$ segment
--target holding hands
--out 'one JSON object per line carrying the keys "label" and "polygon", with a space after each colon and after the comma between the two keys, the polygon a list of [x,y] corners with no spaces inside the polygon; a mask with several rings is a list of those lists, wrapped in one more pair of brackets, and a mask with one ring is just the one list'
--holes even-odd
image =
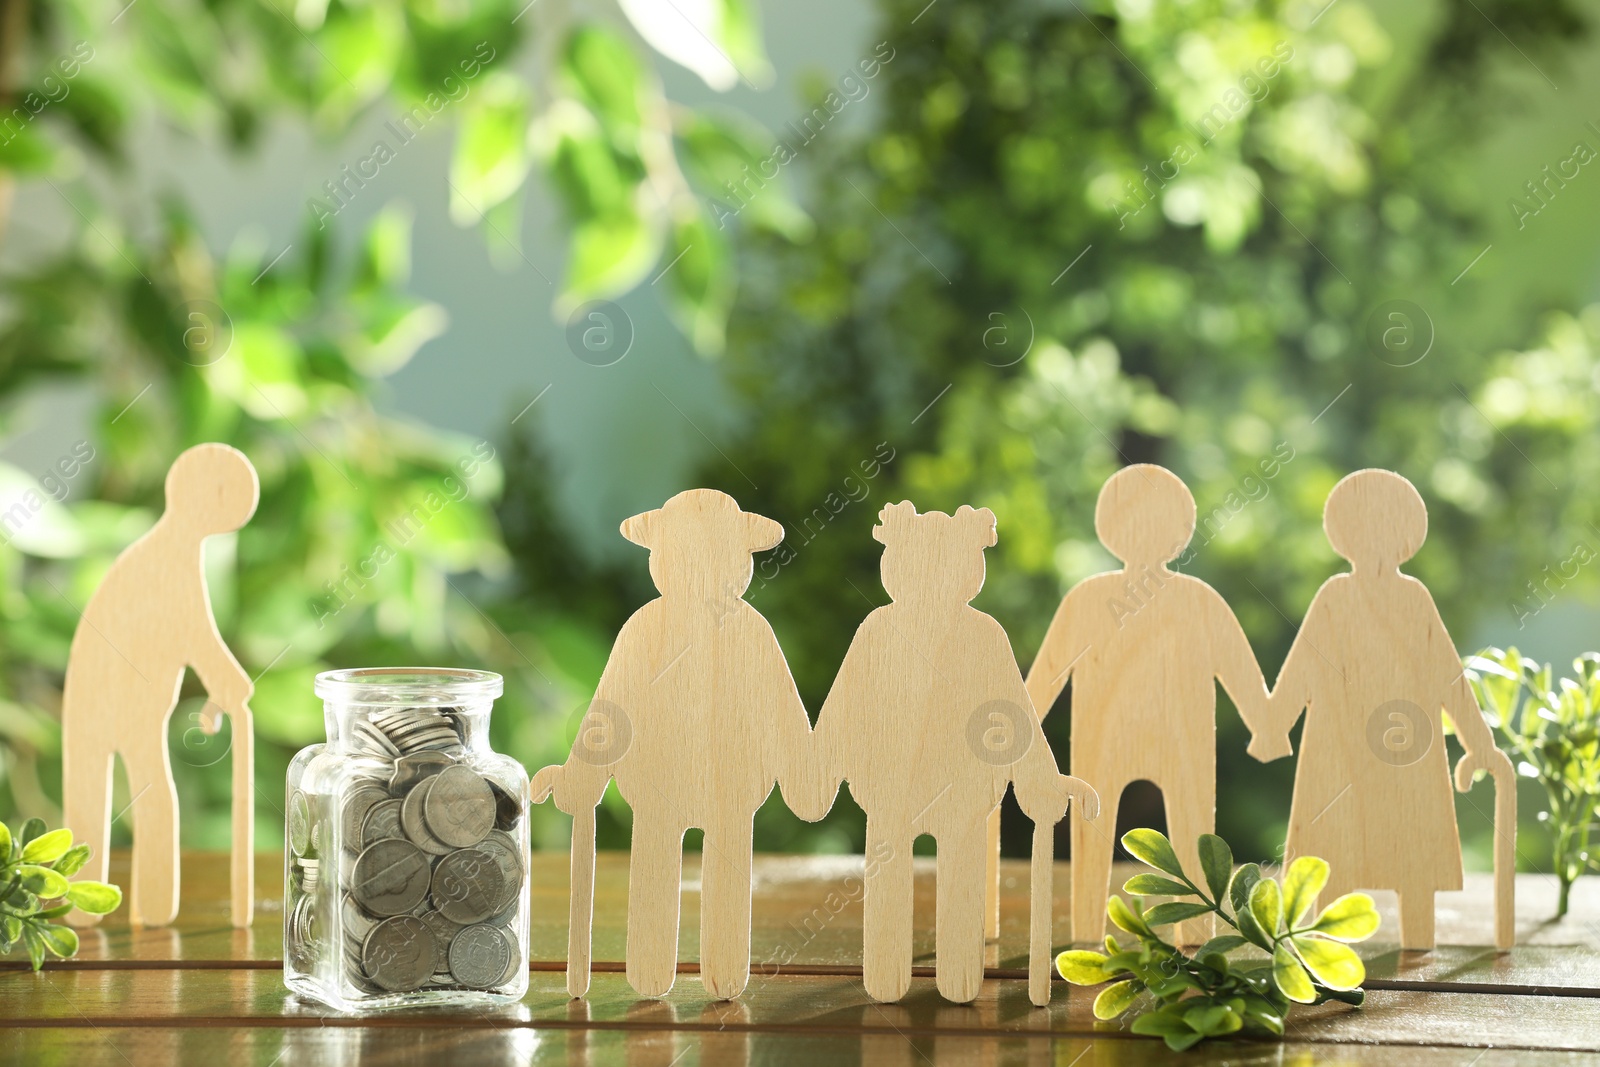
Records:
{"label": "holding hands", "polygon": [[1289,735],[1289,731],[1302,708],[1297,707],[1292,709],[1285,707],[1289,699],[1279,691],[1267,696],[1260,704],[1254,716],[1244,716],[1253,736],[1246,752],[1261,762],[1269,762],[1292,754],[1293,750]]}

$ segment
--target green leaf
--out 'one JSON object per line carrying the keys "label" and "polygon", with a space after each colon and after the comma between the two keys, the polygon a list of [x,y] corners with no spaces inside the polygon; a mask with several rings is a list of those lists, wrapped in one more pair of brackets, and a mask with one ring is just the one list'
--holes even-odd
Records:
{"label": "green leaf", "polygon": [[1212,938],[1202,946],[1195,954],[1197,959],[1207,955],[1216,954],[1225,955],[1248,943],[1246,938],[1233,934],[1223,934]]}
{"label": "green leaf", "polygon": [[1280,887],[1275,880],[1268,878],[1258,882],[1251,892],[1249,910],[1262,931],[1272,937],[1277,934],[1282,916],[1282,900]]}
{"label": "green leaf", "polygon": [[1254,887],[1262,879],[1259,865],[1252,863],[1247,863],[1237,868],[1230,881],[1228,894],[1230,902],[1236,914],[1248,912],[1250,895]]}
{"label": "green leaf", "polygon": [[1206,883],[1213,900],[1219,902],[1223,900],[1233,874],[1233,854],[1227,842],[1217,835],[1205,834],[1198,838],[1199,859]]}
{"label": "green leaf", "polygon": [[1140,874],[1129,878],[1122,888],[1127,894],[1139,896],[1166,895],[1193,896],[1195,891],[1188,885],[1160,875],[1150,874]]}
{"label": "green leaf", "polygon": [[1130,1028],[1131,1032],[1143,1036],[1165,1036],[1169,1034],[1186,1034],[1194,1032],[1181,1015],[1173,1015],[1163,1010],[1144,1013],[1135,1019]]}
{"label": "green leaf", "polygon": [[530,102],[522,79],[498,72],[489,75],[470,103],[461,122],[451,161],[451,217],[459,226],[476,224],[484,214],[522,188],[532,165],[528,139]]}
{"label": "green leaf", "polygon": [[37,925],[39,935],[48,951],[59,958],[67,958],[75,955],[79,947],[79,935],[70,927],[48,923]]}
{"label": "green leaf", "polygon": [[1316,1000],[1316,992],[1305,969],[1286,945],[1279,944],[1273,953],[1272,979],[1277,988],[1292,1001],[1309,1004]]}
{"label": "green leaf", "polygon": [[63,917],[71,912],[74,908],[74,904],[69,900],[49,908],[42,910],[36,914],[36,918],[45,920]]}
{"label": "green leaf", "polygon": [[22,939],[26,948],[32,968],[36,972],[42,967],[47,949],[44,940],[34,924],[29,923],[22,926]]}
{"label": "green leaf", "polygon": [[1245,998],[1245,1019],[1247,1023],[1252,1023],[1278,1036],[1282,1036],[1284,1029],[1283,1015],[1264,999],[1259,997]]}
{"label": "green leaf", "polygon": [[92,850],[88,844],[78,844],[71,848],[52,864],[53,869],[64,876],[69,877],[81,870],[91,856]]}
{"label": "green leaf", "polygon": [[1195,902],[1169,902],[1156,905],[1143,915],[1147,924],[1153,927],[1172,924],[1201,915],[1209,914],[1211,910],[1208,905]]}
{"label": "green leaf", "polygon": [[46,825],[43,820],[35,817],[25,821],[17,837],[17,845],[25,847],[33,840],[46,832]]}
{"label": "green leaf", "polygon": [[1096,1018],[1102,1020],[1110,1020],[1122,1014],[1134,1003],[1145,988],[1144,984],[1136,980],[1123,980],[1108,986],[1097,995],[1093,1005],[1093,1012]]}
{"label": "green leaf", "polygon": [[1130,933],[1147,936],[1153,936],[1151,929],[1142,917],[1121,898],[1114,895],[1108,899],[1107,908],[1108,915],[1116,926]]}
{"label": "green leaf", "polygon": [[0,915],[0,951],[10,951],[15,944],[21,937],[22,924],[20,919],[12,914]]}
{"label": "green leaf", "polygon": [[1338,898],[1324,909],[1310,929],[1329,938],[1345,942],[1359,942],[1369,937],[1379,929],[1381,919],[1370,896],[1363,893],[1350,893]]}
{"label": "green leaf", "polygon": [[63,856],[72,845],[72,834],[69,829],[63,828],[40,835],[29,841],[22,850],[22,859],[24,863],[39,864],[50,864]]}
{"label": "green leaf", "polygon": [[51,899],[60,897],[66,894],[68,887],[67,878],[48,867],[24,864],[17,869],[21,885],[29,892],[43,899]]}
{"label": "green leaf", "polygon": [[1114,976],[1105,969],[1106,956],[1095,952],[1083,950],[1069,950],[1059,954],[1056,959],[1056,967],[1061,976],[1071,984],[1089,986],[1100,984],[1111,979]]}
{"label": "green leaf", "polygon": [[1158,831],[1146,828],[1130,830],[1122,837],[1121,843],[1128,852],[1145,864],[1163,872],[1180,878],[1184,877],[1184,872],[1168,839]]}
{"label": "green leaf", "polygon": [[643,278],[658,257],[661,245],[657,231],[631,210],[621,210],[580,222],[572,234],[572,249],[563,299],[567,303],[575,305],[591,298],[614,296],[627,290]]}
{"label": "green leaf", "polygon": [[1324,859],[1311,856],[1303,856],[1295,859],[1284,876],[1283,887],[1285,924],[1290,929],[1296,928],[1328,881],[1329,865]]}
{"label": "green leaf", "polygon": [[574,95],[592,111],[618,140],[625,142],[635,137],[641,122],[640,97],[643,79],[638,57],[624,38],[591,22],[575,30],[569,38],[561,62],[561,71]]}
{"label": "green leaf", "polygon": [[0,822],[0,864],[5,864],[10,860],[13,841],[10,829],[4,822]]}
{"label": "green leaf", "polygon": [[1340,942],[1317,937],[1292,936],[1290,940],[1301,961],[1317,980],[1332,989],[1347,990],[1359,987],[1365,978],[1364,964],[1352,949]]}
{"label": "green leaf", "polygon": [[66,892],[67,898],[81,910],[89,914],[104,915],[115,911],[122,903],[122,892],[117,886],[95,881],[80,881],[70,884]]}
{"label": "green leaf", "polygon": [[1188,1008],[1184,1015],[1184,1021],[1192,1029],[1207,1036],[1217,1036],[1235,1032],[1242,1028],[1241,1016],[1225,1005],[1217,1004],[1203,1005]]}

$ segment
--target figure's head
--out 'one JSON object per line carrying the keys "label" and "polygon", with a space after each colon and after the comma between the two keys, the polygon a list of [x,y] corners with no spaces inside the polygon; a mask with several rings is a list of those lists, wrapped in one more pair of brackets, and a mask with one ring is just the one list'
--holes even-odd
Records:
{"label": "figure's head", "polygon": [[1331,490],[1324,509],[1324,530],[1333,549],[1359,570],[1395,569],[1419,550],[1427,534],[1427,512],[1422,498],[1411,482],[1397,473],[1379,469],[1365,469],[1346,476]]}
{"label": "figure's head", "polygon": [[623,537],[650,550],[650,574],[663,596],[717,601],[741,597],[752,578],[752,553],[776,547],[783,539],[783,527],[772,519],[742,511],[732,497],[717,490],[697,489],[677,494],[659,509],[633,516],[621,524]]}
{"label": "figure's head", "polygon": [[1095,515],[1095,528],[1100,541],[1111,553],[1128,566],[1162,565],[1178,557],[1189,543],[1195,527],[1196,509],[1194,498],[1185,484],[1172,472],[1154,464],[1136,464],[1123,468],[1106,481],[1099,495]]}
{"label": "figure's head", "polygon": [[205,443],[190,448],[180,454],[170,468],[165,481],[166,519],[205,536],[237,531],[253,516],[259,500],[259,480],[254,468],[243,452],[223,443]]}
{"label": "figure's head", "polygon": [[881,562],[882,584],[894,601],[925,600],[968,603],[981,591],[985,576],[984,550],[996,543],[996,518],[990,510],[962,506],[952,515],[939,512],[919,513],[909,500],[883,507],[872,536],[886,547]]}

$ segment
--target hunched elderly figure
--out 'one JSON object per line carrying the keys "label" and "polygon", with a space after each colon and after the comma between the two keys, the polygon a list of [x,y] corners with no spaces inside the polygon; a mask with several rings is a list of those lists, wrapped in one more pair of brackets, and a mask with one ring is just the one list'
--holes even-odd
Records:
{"label": "hunched elderly figure", "polygon": [[[1120,569],[1084,579],[1066,593],[1027,677],[1028,692],[1041,714],[1048,711],[1068,681],[1072,680],[1070,770],[1099,792],[1106,815],[1099,826],[1074,823],[1071,829],[1074,942],[1098,941],[1104,932],[1117,810],[1123,789],[1134,780],[1148,780],[1161,788],[1173,845],[1186,870],[1199,870],[1197,838],[1214,830],[1216,802],[1216,682],[1221,681],[1253,735],[1266,710],[1266,684],[1243,631],[1224,599],[1205,582],[1167,568],[1187,546],[1195,527],[1196,507],[1190,491],[1176,475],[1157,465],[1126,466],[1105,482],[1096,505],[1095,527],[1102,544],[1125,565]],[[1198,943],[1209,935],[1210,922],[1194,920],[1179,926],[1182,943]]]}
{"label": "hunched elderly figure", "polygon": [[[807,775],[810,722],[768,621],[741,598],[752,577],[752,552],[775,547],[784,535],[779,523],[744,511],[725,493],[700,488],[679,494],[655,511],[633,516],[620,527],[625,538],[650,550],[650,572],[661,596],[638,609],[621,628],[571,753],[564,764],[541,771],[532,781],[535,801],[554,791],[557,807],[573,815],[593,811],[612,777],[633,812],[626,950],[627,980],[644,996],[663,996],[673,985],[676,970],[683,835],[690,826],[704,829],[701,875],[701,972],[706,991],[719,998],[737,997],[749,978],[753,816],[780,778],[789,797],[791,775]],[[593,891],[574,874],[574,893]]]}
{"label": "hunched elderly figure", "polygon": [[1286,861],[1305,854],[1321,857],[1331,865],[1326,896],[1366,889],[1392,889],[1398,893],[1402,947],[1428,950],[1434,946],[1435,892],[1463,888],[1462,861],[1440,711],[1449,716],[1465,752],[1455,771],[1456,788],[1467,791],[1477,770],[1491,771],[1499,784],[1514,781],[1509,758],[1495,746],[1454,647],[1426,586],[1398,569],[1420,549],[1427,532],[1427,509],[1412,483],[1394,472],[1372,469],[1350,473],[1333,488],[1324,507],[1324,529],[1334,551],[1351,563],[1351,571],[1328,578],[1315,595],[1269,698],[1273,728],[1253,742],[1249,751],[1264,761],[1290,754],[1289,732],[1303,710],[1306,714],[1286,845]]}
{"label": "hunched elderly figure", "polygon": [[873,610],[858,629],[819,716],[815,739],[825,797],[808,797],[806,806],[820,816],[844,778],[867,817],[864,892],[864,977],[867,994],[880,1001],[896,1001],[907,992],[912,970],[913,840],[926,833],[937,841],[936,970],[939,993],[954,1002],[974,1000],[983,977],[986,821],[1013,782],[1021,808],[1037,823],[1059,821],[1072,798],[1093,818],[1098,801],[1084,783],[1060,775],[1024,685],[1007,636],[997,620],[969,606],[985,580],[984,549],[996,543],[993,513],[964,506],[954,514],[918,513],[909,501],[883,507],[872,536],[885,545],[880,574],[893,603]]}
{"label": "hunched elderly figure", "polygon": [[[208,734],[220,728],[219,708],[233,717],[232,751],[234,792],[233,920],[237,926],[249,924],[253,801],[251,679],[222,640],[212,614],[203,565],[205,539],[240,529],[254,513],[260,492],[256,472],[244,454],[225,444],[209,443],[188,448],[174,462],[165,480],[165,511],[152,528],[121,553],[86,606],[71,645],[62,699],[64,819],[95,854],[79,877],[105,880],[109,858],[112,756],[122,756],[132,798],[128,806],[134,830],[129,911],[133,925],[168,925],[179,909],[178,809],[167,744],[168,720],[176,704],[186,668],[193,667],[210,698],[199,725]],[[98,917],[74,911],[67,921],[80,926],[98,921]]]}

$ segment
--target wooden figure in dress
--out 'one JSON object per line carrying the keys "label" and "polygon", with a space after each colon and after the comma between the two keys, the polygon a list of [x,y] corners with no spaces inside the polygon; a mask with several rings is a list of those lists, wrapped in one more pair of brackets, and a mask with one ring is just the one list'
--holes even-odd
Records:
{"label": "wooden figure in dress", "polygon": [[[1161,788],[1172,844],[1187,870],[1199,870],[1197,838],[1214,831],[1216,802],[1216,683],[1220,681],[1253,733],[1265,714],[1267,690],[1260,668],[1239,623],[1222,597],[1203,581],[1168,568],[1190,543],[1197,511],[1190,491],[1176,475],[1158,466],[1139,463],[1118,471],[1102,487],[1095,514],[1096,535],[1124,567],[1085,579],[1070,590],[1059,606],[1027,677],[1027,690],[1040,715],[1046,714],[1071,678],[1070,772],[1093,787],[1102,800],[1103,818],[1095,823],[1074,822],[1071,829],[1073,941],[1098,941],[1105,929],[1117,809],[1126,785],[1146,779]],[[1179,941],[1193,945],[1209,936],[1211,923],[1193,919],[1179,926]],[[998,853],[997,824],[991,829],[991,856]]]}
{"label": "wooden figure in dress", "polygon": [[532,781],[535,802],[554,792],[557,807],[574,816],[568,990],[576,998],[588,989],[594,853],[594,810],[611,778],[634,813],[631,847],[626,960],[628,982],[643,996],[660,996],[671,990],[676,972],[683,836],[691,826],[704,829],[701,877],[701,973],[707,992],[722,999],[739,995],[749,976],[753,816],[779,780],[793,808],[792,782],[807,775],[811,725],[770,624],[742,598],[753,574],[752,553],[777,546],[784,533],[777,521],[741,511],[732,497],[710,489],[680,493],[657,510],[635,516],[622,523],[623,537],[650,550],[650,573],[661,595],[635,612],[621,629],[566,763],[541,770]]}
{"label": "wooden figure in dress", "polygon": [[1477,771],[1487,771],[1496,783],[1496,945],[1509,948],[1514,936],[1512,893],[1516,823],[1514,774],[1509,758],[1494,745],[1456,651],[1426,586],[1398,569],[1420,549],[1428,530],[1425,504],[1409,480],[1386,470],[1360,470],[1334,486],[1325,505],[1324,526],[1330,545],[1352,568],[1327,580],[1315,595],[1270,696],[1271,730],[1258,736],[1249,751],[1264,761],[1290,754],[1289,731],[1304,709],[1306,716],[1287,839],[1286,856],[1317,855],[1330,863],[1329,896],[1365,889],[1392,889],[1398,893],[1402,947],[1428,950],[1434,946],[1435,892],[1462,888],[1462,860],[1440,711],[1448,715],[1466,752],[1455,768],[1455,788],[1467,792]]}
{"label": "wooden figure in dress", "polygon": [[985,578],[984,549],[996,543],[995,518],[988,509],[919,514],[909,501],[884,507],[872,535],[883,544],[882,581],[893,602],[872,611],[858,628],[819,716],[815,740],[829,803],[842,777],[867,816],[866,845],[869,863],[864,882],[864,977],[867,994],[880,1001],[896,1001],[906,993],[912,973],[913,842],[921,834],[933,835],[937,845],[936,975],[939,992],[951,1001],[971,1002],[983,978],[986,821],[1012,783],[1024,812],[1045,832],[1036,836],[1033,920],[1031,927],[1030,993],[1037,1004],[1047,1002],[1049,989],[1051,830],[1074,798],[1085,817],[1096,817],[1099,801],[1085,784],[1060,774],[1024,686],[1007,634],[996,620],[970,606]]}
{"label": "wooden figure in dress", "polygon": [[[104,880],[108,873],[113,756],[121,755],[129,783],[134,837],[129,899],[130,919],[136,925],[167,926],[179,909],[179,851],[177,799],[167,744],[167,722],[178,699],[185,669],[193,668],[210,697],[200,724],[208,734],[220,729],[220,711],[232,718],[233,812],[231,919],[235,926],[249,926],[253,908],[253,727],[248,703],[254,684],[222,639],[210,607],[203,556],[206,538],[240,529],[254,513],[260,493],[256,472],[244,454],[225,444],[210,443],[189,448],[172,464],[165,482],[166,508],[157,523],[118,557],[85,608],[71,644],[62,700],[64,818],[77,836],[94,847],[93,858],[77,877]],[[90,925],[99,917],[73,911],[68,922]]]}

